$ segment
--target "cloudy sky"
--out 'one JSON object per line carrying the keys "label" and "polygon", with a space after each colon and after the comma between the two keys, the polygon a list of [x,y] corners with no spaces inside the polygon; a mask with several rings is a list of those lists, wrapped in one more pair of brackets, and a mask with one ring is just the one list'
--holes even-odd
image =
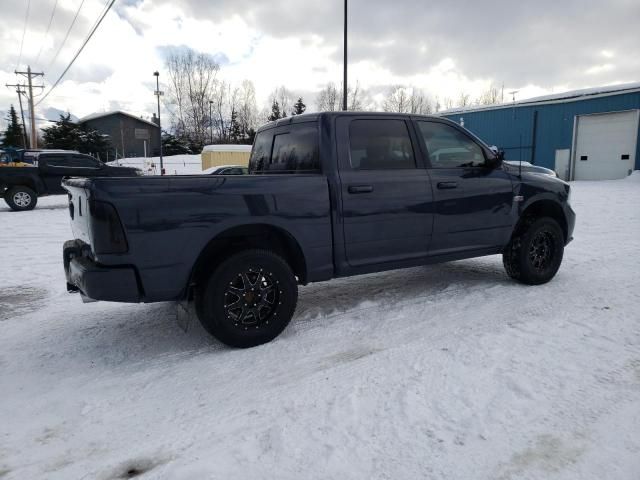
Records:
{"label": "cloudy sky", "polygon": [[[453,0],[441,1],[409,0],[350,0],[350,79],[369,91],[377,99],[393,84],[417,86],[433,97],[457,99],[462,92],[475,97],[491,85],[517,91],[519,99],[553,92],[640,80],[640,0],[522,0]],[[93,112],[120,109],[148,117],[155,107],[153,70],[163,71],[163,54],[172,47],[184,46],[216,56],[221,65],[220,78],[239,84],[244,78],[254,81],[260,108],[266,105],[270,91],[283,84],[313,107],[317,91],[328,82],[340,83],[342,63],[342,0],[304,1],[300,0],[118,0],[95,35],[61,83],[38,108],[40,117],[55,117],[55,108],[81,117]],[[20,59],[19,55],[29,0],[0,0],[3,23],[0,33],[0,82],[16,83],[15,67],[45,71],[44,84],[49,87],[63,71],[105,6],[104,0],[31,0]],[[0,114],[6,111],[10,103],[18,103],[14,90],[0,88]],[[63,43],[75,15],[82,3],[77,20]]]}

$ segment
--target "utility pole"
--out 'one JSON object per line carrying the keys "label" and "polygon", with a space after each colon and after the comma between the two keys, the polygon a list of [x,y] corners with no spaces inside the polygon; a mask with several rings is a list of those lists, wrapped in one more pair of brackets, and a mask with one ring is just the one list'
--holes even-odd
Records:
{"label": "utility pole", "polygon": [[161,128],[160,111],[160,96],[164,94],[164,92],[160,91],[159,86],[159,71],[156,71],[153,73],[156,78],[157,84],[157,88],[154,93],[157,97],[158,122],[159,151],[160,167],[161,175],[164,175],[165,173],[163,165],[162,136]]}
{"label": "utility pole", "polygon": [[22,95],[25,94],[26,96],[26,91],[22,90],[25,85],[13,84],[6,84],[7,87],[15,87],[18,95],[20,111],[22,122],[22,124],[23,148],[27,148],[26,126],[23,107],[22,100]]}
{"label": "utility pole", "polygon": [[344,38],[343,53],[344,57],[343,64],[343,111],[347,111],[348,104],[347,95],[348,84],[347,69],[347,21],[348,5],[347,7],[348,0],[344,0]]}
{"label": "utility pole", "polygon": [[17,94],[18,92],[20,111],[21,112],[22,126],[23,144],[25,149],[27,147],[27,143],[26,128],[24,113],[22,101],[22,95],[27,93],[25,92],[27,91],[22,90],[18,87],[16,90]]}
{"label": "utility pole", "polygon": [[33,88],[44,88],[44,85],[33,85],[32,78],[40,76],[44,76],[44,72],[32,72],[30,66],[28,66],[27,71],[15,71],[16,74],[24,76],[27,78],[28,97],[29,105],[29,111],[31,124],[30,147],[33,149],[37,149],[37,130],[35,120],[34,101]]}

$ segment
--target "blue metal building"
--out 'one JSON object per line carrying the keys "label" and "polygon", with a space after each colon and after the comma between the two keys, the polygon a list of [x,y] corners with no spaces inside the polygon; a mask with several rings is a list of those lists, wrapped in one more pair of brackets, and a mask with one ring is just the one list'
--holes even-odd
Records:
{"label": "blue metal building", "polygon": [[638,122],[640,109],[640,83],[581,90],[525,100],[507,104],[447,110],[442,115],[462,125],[491,145],[504,149],[507,160],[521,160],[556,170],[560,177],[571,180],[584,180],[622,178],[635,169],[640,169],[640,147]]}

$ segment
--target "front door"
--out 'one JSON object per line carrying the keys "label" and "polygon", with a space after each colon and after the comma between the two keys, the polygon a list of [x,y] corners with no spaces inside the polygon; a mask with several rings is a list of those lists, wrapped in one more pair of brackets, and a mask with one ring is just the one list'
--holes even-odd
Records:
{"label": "front door", "polygon": [[512,212],[513,200],[513,190],[511,178],[502,168],[491,168],[487,166],[485,151],[475,139],[462,129],[443,122],[419,120],[416,124],[422,147],[429,162],[429,173],[435,199],[435,213],[433,237],[429,253],[434,255],[495,248],[506,244],[511,233],[513,218]]}
{"label": "front door", "polygon": [[353,267],[401,261],[426,257],[432,230],[433,217],[431,188],[426,170],[417,153],[417,140],[412,132],[409,121],[401,117],[358,117],[351,116],[337,118],[336,127],[341,185],[344,246],[347,263]]}

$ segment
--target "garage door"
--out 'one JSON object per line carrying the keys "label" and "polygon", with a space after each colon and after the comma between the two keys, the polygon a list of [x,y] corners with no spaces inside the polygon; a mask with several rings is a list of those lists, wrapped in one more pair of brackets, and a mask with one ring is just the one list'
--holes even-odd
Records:
{"label": "garage door", "polygon": [[635,163],[636,144],[638,137],[638,110],[624,112],[590,115],[579,116],[577,120],[577,129],[573,179],[578,180],[599,180],[624,178],[633,170]]}

